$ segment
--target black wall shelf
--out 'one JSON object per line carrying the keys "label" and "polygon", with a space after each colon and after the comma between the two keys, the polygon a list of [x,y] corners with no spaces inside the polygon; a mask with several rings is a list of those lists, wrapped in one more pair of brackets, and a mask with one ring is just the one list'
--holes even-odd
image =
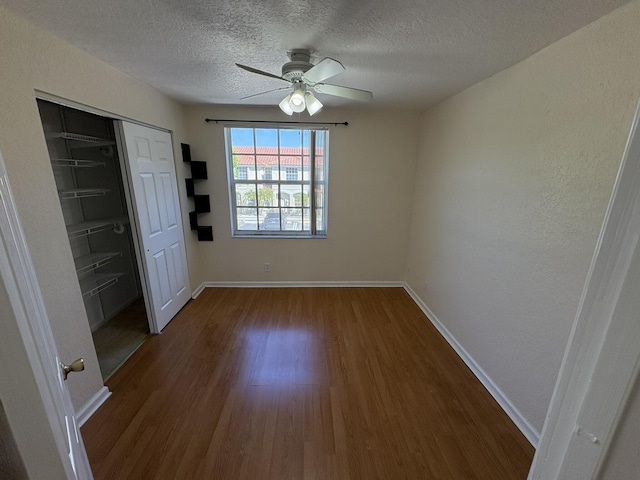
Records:
{"label": "black wall shelf", "polygon": [[210,212],[210,200],[209,195],[195,194],[196,181],[205,180],[208,178],[206,161],[193,161],[191,158],[190,145],[181,143],[183,162],[190,164],[191,172],[191,178],[185,178],[187,196],[193,199],[194,203],[194,210],[189,212],[190,230],[197,231],[198,241],[213,241],[213,237],[212,226],[207,226],[199,225],[198,220],[198,214]]}
{"label": "black wall shelf", "polygon": [[194,195],[195,213],[205,213],[210,212],[210,204],[209,195]]}
{"label": "black wall shelf", "polygon": [[192,178],[195,180],[204,180],[208,178],[207,173],[207,166],[206,162],[202,161],[191,161],[191,168]]}
{"label": "black wall shelf", "polygon": [[187,197],[192,198],[195,194],[195,187],[194,180],[191,178],[186,178],[185,181],[186,185]]}

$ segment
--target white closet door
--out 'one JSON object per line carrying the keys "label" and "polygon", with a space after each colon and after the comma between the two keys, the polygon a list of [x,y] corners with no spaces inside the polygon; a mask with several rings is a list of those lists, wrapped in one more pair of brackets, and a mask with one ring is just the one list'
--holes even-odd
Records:
{"label": "white closet door", "polygon": [[121,122],[126,147],[125,149],[133,194],[134,212],[136,218],[143,251],[143,267],[149,293],[153,319],[158,333],[162,330],[190,298],[190,291],[182,224],[179,204],[171,135],[167,132],[125,122]]}

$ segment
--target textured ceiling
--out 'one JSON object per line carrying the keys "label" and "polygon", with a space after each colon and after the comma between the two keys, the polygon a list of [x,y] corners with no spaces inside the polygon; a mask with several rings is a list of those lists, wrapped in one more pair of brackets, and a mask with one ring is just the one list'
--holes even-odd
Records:
{"label": "textured ceiling", "polygon": [[[94,56],[182,101],[230,104],[275,104],[284,96],[281,91],[240,102],[240,97],[283,86],[280,81],[248,73],[234,66],[236,62],[278,74],[290,48],[312,47],[318,60],[327,55],[343,63],[347,70],[326,82],[373,91],[372,106],[424,109],[500,71],[624,4],[627,0],[208,0],[1,0],[0,5]],[[349,104],[347,100],[318,95],[325,105]]]}

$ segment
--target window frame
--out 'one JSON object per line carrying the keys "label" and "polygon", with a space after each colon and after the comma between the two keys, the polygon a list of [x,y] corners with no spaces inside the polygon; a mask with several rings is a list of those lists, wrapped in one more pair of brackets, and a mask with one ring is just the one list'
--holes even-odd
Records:
{"label": "window frame", "polygon": [[[227,170],[227,183],[229,196],[231,232],[233,238],[327,238],[327,229],[329,161],[329,128],[311,124],[299,125],[267,124],[261,123],[244,122],[224,125],[225,151]],[[263,207],[276,209],[281,213],[284,208],[299,208],[293,206],[293,202],[288,206],[282,206],[282,186],[291,185],[300,185],[303,197],[305,185],[309,190],[309,207],[300,206],[301,209],[309,208],[309,230],[282,230],[282,215],[280,215],[281,230],[259,230],[260,217],[259,209],[256,216],[257,224],[255,230],[239,230],[237,215],[242,206],[238,206],[236,189],[237,185],[255,185],[256,189],[262,183],[278,185],[278,192],[277,205],[272,207]],[[278,165],[271,169],[277,172],[276,179],[260,179],[258,173],[258,165],[254,163],[255,179],[248,175],[246,179],[234,179],[233,150],[231,131],[235,128],[240,129],[252,129],[254,153],[248,155],[258,156],[256,137],[256,130],[265,129],[276,129]],[[281,157],[287,157],[280,151],[280,130],[298,130],[303,136],[305,131],[310,131],[308,151],[309,167],[308,179],[305,179],[304,168],[304,142],[301,141],[302,155],[302,170],[299,176],[299,180],[287,180],[281,161]],[[324,174],[319,182],[316,175],[316,137],[315,132],[322,132],[324,136],[324,146],[322,156]],[[315,192],[316,185],[323,185],[322,208],[317,206],[317,198]],[[317,228],[317,212],[318,208],[322,209],[322,229]],[[256,206],[247,208],[260,208],[256,198]]]}

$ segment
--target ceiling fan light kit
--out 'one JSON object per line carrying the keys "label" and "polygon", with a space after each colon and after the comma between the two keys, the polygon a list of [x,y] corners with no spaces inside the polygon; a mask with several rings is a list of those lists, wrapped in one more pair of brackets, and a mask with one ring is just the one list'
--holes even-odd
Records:
{"label": "ceiling fan light kit", "polygon": [[[310,50],[304,49],[295,49],[288,52],[290,62],[284,64],[282,68],[282,77],[240,64],[235,64],[240,68],[253,73],[285,81],[291,84],[292,91],[279,104],[280,109],[286,114],[301,113],[306,109],[311,116],[320,111],[324,105],[313,95],[312,90],[319,93],[360,101],[370,101],[374,95],[368,91],[353,88],[321,83],[324,80],[345,71],[344,67],[339,61],[327,57],[314,65],[310,62]],[[245,97],[249,98],[279,90],[282,88],[278,88]]]}
{"label": "ceiling fan light kit", "polygon": [[323,105],[313,94],[313,93],[307,90],[305,85],[301,83],[295,83],[293,87],[293,92],[286,97],[280,102],[279,107],[285,114],[290,115],[294,113],[301,113],[306,109],[311,116],[320,111]]}

